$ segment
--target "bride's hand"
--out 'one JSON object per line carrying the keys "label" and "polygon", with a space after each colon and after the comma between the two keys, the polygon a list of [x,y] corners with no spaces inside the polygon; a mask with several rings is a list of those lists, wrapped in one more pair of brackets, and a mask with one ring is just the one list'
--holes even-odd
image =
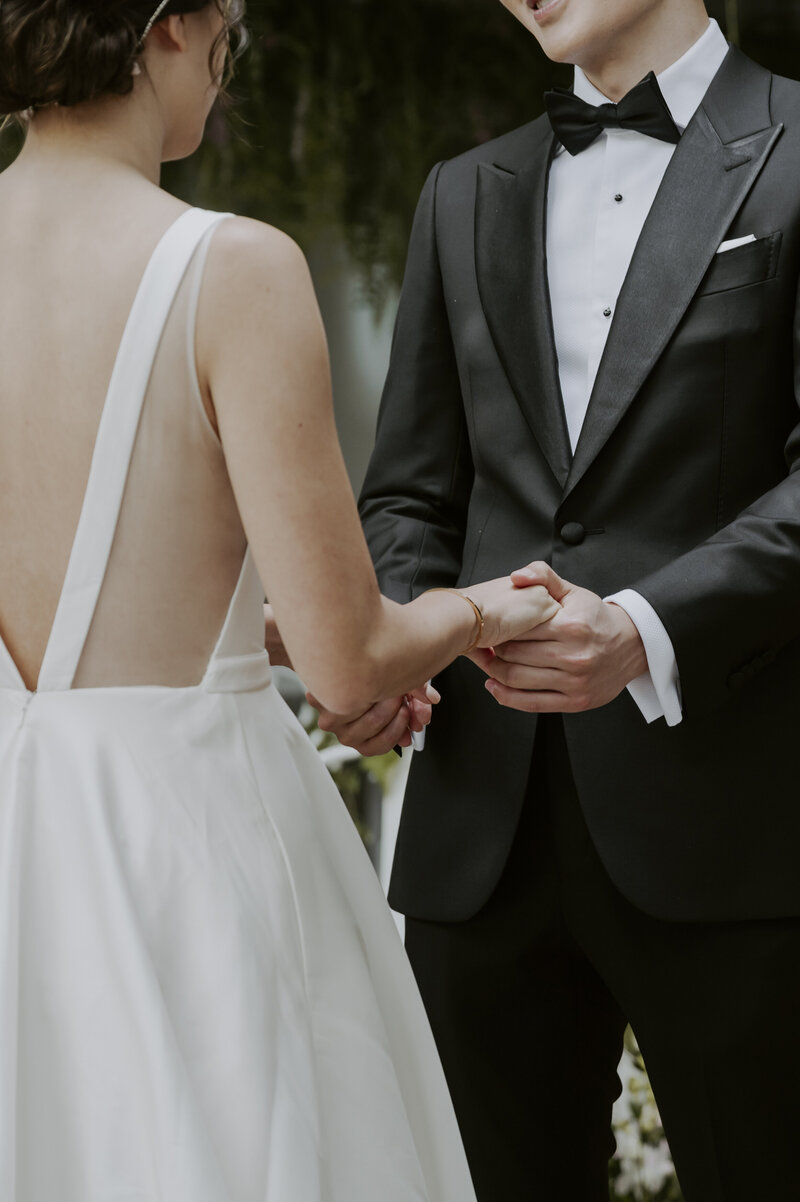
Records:
{"label": "bride's hand", "polygon": [[509,576],[473,585],[457,590],[464,595],[472,598],[480,607],[484,616],[484,628],[477,647],[488,648],[516,639],[554,617],[560,610],[560,597],[554,597],[539,581],[545,564],[534,562],[514,572],[514,580]]}
{"label": "bride's hand", "polygon": [[319,710],[319,726],[322,731],[333,733],[342,744],[356,749],[363,756],[380,756],[398,746],[407,748],[411,743],[411,731],[420,732],[431,722],[433,706],[441,700],[438,691],[429,683],[401,697],[393,698],[377,703],[364,712],[348,715],[338,715],[324,708],[311,693],[305,694],[309,703]]}

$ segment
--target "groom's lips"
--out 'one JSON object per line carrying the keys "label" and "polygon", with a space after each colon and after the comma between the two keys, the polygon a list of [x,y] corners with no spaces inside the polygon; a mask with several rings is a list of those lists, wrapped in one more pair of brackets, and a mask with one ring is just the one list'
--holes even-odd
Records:
{"label": "groom's lips", "polygon": [[539,23],[545,22],[548,18],[563,6],[566,0],[526,0],[527,5],[532,12],[535,20]]}

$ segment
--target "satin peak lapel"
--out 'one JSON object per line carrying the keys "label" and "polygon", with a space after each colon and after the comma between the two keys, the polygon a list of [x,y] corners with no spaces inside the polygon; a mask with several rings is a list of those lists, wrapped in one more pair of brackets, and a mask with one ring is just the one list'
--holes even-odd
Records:
{"label": "satin peak lapel", "polygon": [[570,493],[592,463],[639,392],[679,324],[728,229],[762,169],[783,127],[771,124],[769,109],[770,74],[732,49],[678,145],[641,234],[618,303],[565,489]]}
{"label": "satin peak lapel", "polygon": [[550,159],[554,140],[548,124],[532,154],[532,162],[516,174],[493,165],[479,163],[475,215],[475,248],[478,289],[485,317],[501,362],[532,432],[559,484],[563,487],[569,472],[571,453],[561,394],[547,280],[545,237],[546,204]]}

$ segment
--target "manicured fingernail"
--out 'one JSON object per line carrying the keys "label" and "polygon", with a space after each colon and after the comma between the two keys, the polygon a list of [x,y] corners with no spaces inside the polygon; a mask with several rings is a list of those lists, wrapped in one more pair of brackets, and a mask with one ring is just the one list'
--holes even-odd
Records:
{"label": "manicured fingernail", "polygon": [[496,681],[493,679],[488,679],[485,683],[485,687],[490,693],[494,695],[496,688]]}
{"label": "manicured fingernail", "polygon": [[436,704],[441,700],[441,696],[437,689],[430,684],[426,685],[426,696],[432,703]]}

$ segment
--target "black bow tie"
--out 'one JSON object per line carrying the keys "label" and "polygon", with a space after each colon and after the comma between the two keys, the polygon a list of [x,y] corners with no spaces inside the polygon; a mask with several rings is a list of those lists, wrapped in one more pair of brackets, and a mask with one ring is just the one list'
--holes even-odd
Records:
{"label": "black bow tie", "polygon": [[677,144],[681,134],[671,115],[654,73],[652,72],[618,102],[592,106],[567,89],[555,89],[545,93],[545,103],[555,134],[571,155],[577,155],[594,142],[604,129],[610,128],[634,130],[668,143]]}

